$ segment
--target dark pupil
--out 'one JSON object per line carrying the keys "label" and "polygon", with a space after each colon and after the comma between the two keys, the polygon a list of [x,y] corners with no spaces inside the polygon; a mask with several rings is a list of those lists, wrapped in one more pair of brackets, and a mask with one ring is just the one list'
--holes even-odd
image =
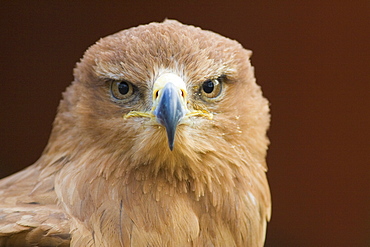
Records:
{"label": "dark pupil", "polygon": [[205,93],[209,94],[210,93],[214,90],[214,85],[213,81],[209,80],[207,81],[205,81],[202,86]]}
{"label": "dark pupil", "polygon": [[118,86],[118,88],[119,92],[123,95],[127,94],[129,91],[129,85],[125,82],[120,82]]}

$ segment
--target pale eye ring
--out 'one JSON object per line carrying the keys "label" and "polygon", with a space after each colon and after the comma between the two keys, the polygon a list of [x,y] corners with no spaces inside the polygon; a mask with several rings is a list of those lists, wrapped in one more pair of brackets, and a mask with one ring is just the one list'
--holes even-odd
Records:
{"label": "pale eye ring", "polygon": [[134,88],[132,84],[130,82],[123,80],[121,81],[113,81],[112,80],[110,89],[113,97],[118,100],[125,100],[130,99],[134,92]]}
{"label": "pale eye ring", "polygon": [[206,98],[211,99],[216,98],[221,94],[222,88],[222,84],[220,78],[216,79],[209,79],[203,82],[201,86],[201,95]]}

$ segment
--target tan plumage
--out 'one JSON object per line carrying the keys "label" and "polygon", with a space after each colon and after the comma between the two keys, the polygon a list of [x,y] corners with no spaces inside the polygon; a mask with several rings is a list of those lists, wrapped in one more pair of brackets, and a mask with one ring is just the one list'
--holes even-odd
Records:
{"label": "tan plumage", "polygon": [[[265,173],[267,169],[265,159],[268,142],[265,134],[269,124],[268,104],[255,82],[253,68],[248,61],[251,53],[236,42],[214,33],[190,26],[183,25],[176,21],[167,20],[162,23],[154,23],[125,30],[102,39],[87,50],[83,58],[74,71],[75,80],[63,95],[49,142],[39,160],[28,168],[0,181],[0,245],[39,246],[66,246],[71,241],[71,246],[263,246],[265,236],[266,222],[270,217],[271,206],[269,189]],[[167,126],[159,123],[159,111],[165,104],[161,104],[168,80],[179,81],[173,88],[185,113],[178,120],[172,152]]]}

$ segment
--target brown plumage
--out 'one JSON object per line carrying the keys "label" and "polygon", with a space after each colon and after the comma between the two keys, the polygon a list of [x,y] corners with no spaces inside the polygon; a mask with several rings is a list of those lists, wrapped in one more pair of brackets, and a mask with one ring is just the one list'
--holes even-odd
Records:
{"label": "brown plumage", "polygon": [[87,50],[83,58],[74,71],[75,80],[63,95],[48,144],[39,160],[30,167],[0,181],[0,246],[125,246],[263,246],[267,222],[270,217],[271,206],[269,189],[265,173],[267,169],[265,159],[268,142],[265,134],[269,124],[268,103],[255,82],[253,69],[249,60],[251,53],[236,42],[214,33],[190,26],[183,25],[176,21],[167,20],[162,23],[154,23],[125,30],[102,39]]}

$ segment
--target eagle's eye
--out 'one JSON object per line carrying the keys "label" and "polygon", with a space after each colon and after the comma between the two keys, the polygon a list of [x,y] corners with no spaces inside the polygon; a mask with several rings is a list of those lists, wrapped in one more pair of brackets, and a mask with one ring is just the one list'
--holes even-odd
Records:
{"label": "eagle's eye", "polygon": [[203,82],[201,89],[201,95],[209,99],[215,98],[220,95],[222,88],[222,84],[220,78],[216,79],[209,79]]}
{"label": "eagle's eye", "polygon": [[125,100],[131,98],[134,92],[134,88],[132,84],[129,82],[122,80],[124,81],[115,81],[111,82],[111,92],[114,98],[118,100]]}

